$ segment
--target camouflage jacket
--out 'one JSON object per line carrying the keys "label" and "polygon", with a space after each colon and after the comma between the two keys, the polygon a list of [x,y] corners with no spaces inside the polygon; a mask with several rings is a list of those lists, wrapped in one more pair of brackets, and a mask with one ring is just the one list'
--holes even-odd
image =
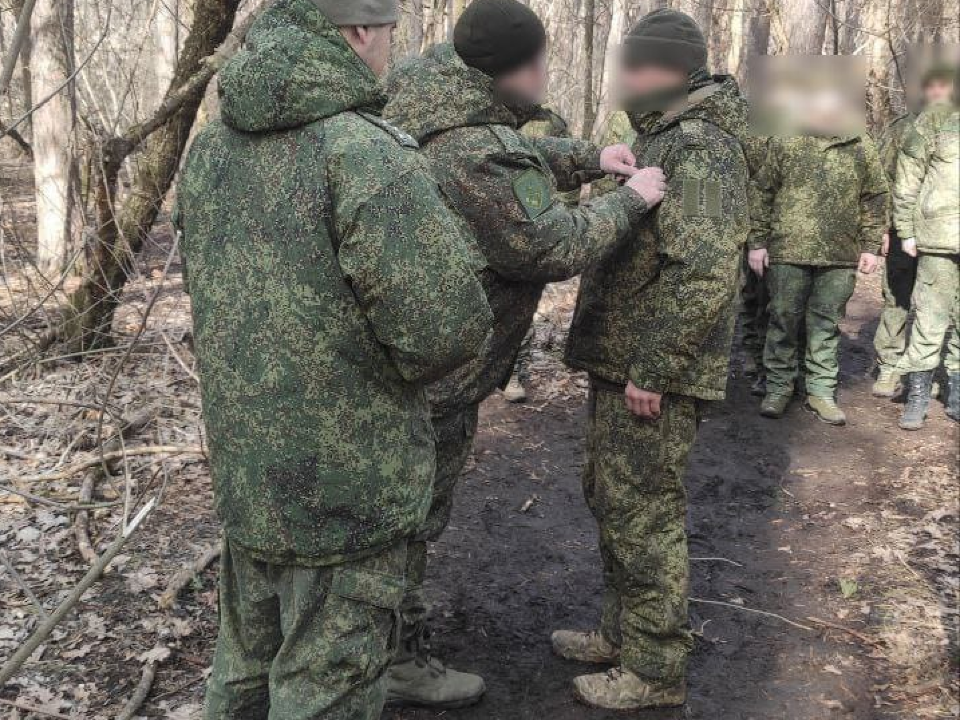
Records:
{"label": "camouflage jacket", "polygon": [[[532,119],[528,120],[520,129],[521,133],[526,137],[536,142],[543,138],[553,137],[558,138],[570,138],[571,136],[567,122],[557,113],[545,107],[537,109]],[[560,194],[561,199],[569,206],[574,206],[579,203],[581,192],[580,187]]]}
{"label": "camouflage jacket", "polygon": [[662,204],[642,222],[634,240],[623,245],[583,277],[566,353],[567,363],[611,384],[624,385],[630,380],[644,390],[685,395],[708,400],[724,398],[742,253],[749,229],[748,196],[749,173],[740,138],[746,134],[746,106],[733,81],[721,79],[691,94],[689,106],[678,113],[651,113],[630,117],[637,134],[634,150],[640,166],[662,166],[668,178],[668,192]]}
{"label": "camouflage jacket", "polygon": [[868,135],[841,138],[795,137],[775,137],[768,140],[765,157],[756,180],[762,199],[750,242],[751,249],[767,248],[771,262],[818,266],[855,267],[864,252],[878,253],[888,224],[888,185],[875,143]]}
{"label": "camouflage jacket", "polygon": [[957,106],[941,105],[927,110],[918,118],[912,131],[905,137],[898,161],[897,177],[894,187],[894,218],[899,235],[904,238],[915,238],[921,252],[936,254],[960,254],[960,110]]}
{"label": "camouflage jacket", "polygon": [[879,155],[888,183],[892,187],[896,177],[897,163],[900,151],[905,137],[912,129],[918,116],[913,113],[908,113],[897,118],[887,126],[880,136],[878,146]]}
{"label": "camouflage jacket", "polygon": [[557,189],[570,190],[601,176],[598,148],[579,140],[556,138],[526,139],[518,130],[518,114],[497,98],[490,77],[465,65],[448,44],[430,49],[424,56],[399,65],[386,82],[390,99],[384,114],[419,140],[447,197],[472,227],[477,245],[487,264],[480,276],[495,317],[493,339],[484,357],[462,368],[429,390],[435,412],[442,414],[481,401],[507,380],[546,283],[571,278],[593,264],[629,234],[648,210],[643,200],[626,188],[579,208],[569,208],[560,200]]}
{"label": "camouflage jacket", "polygon": [[450,213],[410,139],[380,119],[376,79],[310,0],[279,0],[253,25],[244,48],[219,75],[223,119],[209,124],[195,140],[180,181],[177,213],[187,265],[216,504],[228,538],[267,562],[327,565],[374,552],[416,532],[429,508],[435,456],[425,385],[478,354],[493,322],[479,283],[462,221]]}

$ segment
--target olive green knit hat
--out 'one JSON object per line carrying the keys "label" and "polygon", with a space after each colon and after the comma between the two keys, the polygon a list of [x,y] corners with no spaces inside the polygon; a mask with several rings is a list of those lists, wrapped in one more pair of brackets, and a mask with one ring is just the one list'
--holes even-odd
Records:
{"label": "olive green knit hat", "polygon": [[707,44],[703,33],[693,18],[681,12],[670,9],[660,9],[649,13],[638,21],[625,38],[623,48],[623,62],[629,67],[652,65],[673,68],[689,72],[705,67],[707,63]]}

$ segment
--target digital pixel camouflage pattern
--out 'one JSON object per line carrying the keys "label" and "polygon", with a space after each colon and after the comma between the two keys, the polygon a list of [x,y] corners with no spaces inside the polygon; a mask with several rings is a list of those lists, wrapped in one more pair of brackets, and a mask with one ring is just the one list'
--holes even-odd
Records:
{"label": "digital pixel camouflage pattern", "polygon": [[[960,372],[960,258],[956,255],[922,254],[919,259],[917,280],[914,296],[916,315],[911,332],[910,343],[898,366],[899,372],[905,373],[935,370],[940,366],[942,356],[947,372]],[[946,340],[946,354],[942,354]]]}
{"label": "digital pixel camouflage pattern", "polygon": [[436,437],[436,469],[432,502],[426,519],[418,533],[410,542],[406,569],[407,591],[402,604],[403,634],[399,660],[406,659],[419,641],[424,630],[429,608],[429,604],[423,590],[427,567],[427,554],[428,542],[437,541],[449,523],[457,482],[469,458],[477,428],[479,405],[432,418]]}
{"label": "digital pixel camouflage pattern", "polygon": [[[746,107],[733,80],[706,78],[706,84],[692,91],[687,108],[677,114],[630,114],[637,137],[633,147],[639,165],[663,167],[669,186],[663,202],[642,224],[635,242],[624,245],[584,276],[567,348],[567,363],[590,372],[593,378],[584,477],[585,496],[599,527],[606,589],[601,630],[607,640],[621,648],[622,666],[642,678],[670,685],[684,680],[692,640],[686,615],[689,578],[686,531],[686,496],[682,479],[697,430],[697,398],[722,399],[726,383],[742,252],[748,233],[748,167],[740,139],[746,131]],[[661,419],[646,423],[628,411],[622,391],[629,379],[642,388],[664,393]]]}
{"label": "digital pixel camouflage pattern", "polygon": [[931,107],[919,117],[912,132],[906,136],[898,162],[897,178],[894,188],[894,216],[898,231],[903,238],[915,237],[920,254],[913,300],[916,314],[909,345],[898,367],[901,372],[932,370],[938,368],[945,337],[947,341],[946,367],[951,373],[960,370],[960,255],[960,110],[954,104]]}
{"label": "digital pixel camouflage pattern", "polygon": [[641,166],[662,166],[668,178],[668,193],[659,207],[643,221],[635,239],[621,246],[584,275],[566,352],[567,364],[621,387],[631,380],[642,389],[709,400],[722,399],[725,394],[742,252],[749,230],[747,161],[739,138],[747,133],[745,104],[734,81],[722,78],[692,93],[689,107],[676,114],[649,113],[631,117],[638,137],[633,149]]}
{"label": "digital pixel camouflage pattern", "polygon": [[205,709],[205,720],[317,720],[379,720],[384,702],[384,690],[380,680],[396,648],[396,614],[404,589],[405,542],[400,543],[362,560],[330,567],[265,564],[226,540],[221,558],[220,593],[220,628]]}
{"label": "digital pixel camouflage pattern", "polygon": [[841,267],[823,267],[777,263],[767,269],[766,282],[769,293],[769,321],[764,357],[768,393],[790,397],[794,391],[801,361],[804,369],[806,393],[815,397],[834,398],[838,383],[840,330],[839,325],[856,285],[856,269]]}
{"label": "digital pixel camouflage pattern", "polygon": [[[895,368],[906,347],[908,322],[917,269],[917,260],[903,252],[900,239],[891,219],[888,225],[890,240],[882,278],[883,305],[874,341],[878,364],[882,367]],[[917,116],[911,113],[895,119],[882,134],[879,145],[880,159],[890,188],[894,185],[899,154],[905,135],[911,132]]]}
{"label": "digital pixel camouflage pattern", "polygon": [[627,409],[622,393],[594,388],[591,394],[587,442],[587,460],[583,481],[586,500],[600,527],[600,545],[605,585],[601,626],[603,636],[620,649],[623,667],[641,677],[669,684],[684,679],[688,655],[694,644],[688,627],[687,600],[689,593],[688,551],[685,531],[686,513],[686,493],[683,480],[689,454],[695,439],[698,421],[695,399],[672,394],[663,401],[661,419],[655,423],[642,422]]}
{"label": "digital pixel camouflage pattern", "polygon": [[573,190],[584,182],[600,178],[599,151],[594,145],[573,139],[541,138],[532,142],[516,129],[527,118],[497,97],[490,77],[464,64],[449,44],[430,48],[425,55],[399,64],[386,83],[390,99],[384,114],[419,140],[447,197],[469,223],[487,266],[480,276],[495,317],[493,339],[485,356],[458,370],[430,389],[434,411],[442,415],[480,402],[508,379],[519,347],[530,326],[545,284],[573,277],[598,260],[625,238],[646,212],[645,202],[627,188],[576,209],[563,204],[556,190]]}
{"label": "digital pixel camouflage pattern", "polygon": [[491,315],[474,272],[478,264],[459,219],[451,214],[416,151],[416,144],[373,114],[382,102],[373,74],[309,0],[278,0],[252,27],[245,47],[219,75],[223,121],[212,122],[195,140],[180,183],[179,205],[217,507],[229,540],[265,562],[313,565],[330,564],[376,552],[416,533],[427,513],[434,470],[434,439],[424,385],[478,354],[489,332]]}
{"label": "digital pixel camouflage pattern", "polygon": [[888,218],[888,186],[875,143],[866,135],[840,138],[825,138],[808,136],[769,138],[765,158],[755,181],[764,201],[759,204],[750,241],[750,249],[767,248],[771,262],[818,266],[857,267],[861,253],[879,253]]}
{"label": "digital pixel camouflage pattern", "polygon": [[894,187],[894,219],[898,233],[903,238],[915,238],[919,252],[938,254],[960,254],[960,203],[956,202],[960,194],[960,109],[955,105],[938,105],[924,112],[917,120],[912,131],[905,136],[899,157],[896,181]]}

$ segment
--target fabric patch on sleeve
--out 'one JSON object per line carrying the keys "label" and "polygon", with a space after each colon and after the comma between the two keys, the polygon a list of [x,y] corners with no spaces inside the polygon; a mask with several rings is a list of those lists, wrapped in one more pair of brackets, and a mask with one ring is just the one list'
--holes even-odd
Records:
{"label": "fabric patch on sleeve", "polygon": [[691,217],[722,217],[722,184],[718,181],[713,181],[685,178],[682,182],[683,191],[682,203],[684,216]]}
{"label": "fabric patch on sleeve", "polygon": [[533,220],[540,216],[550,207],[552,199],[552,188],[547,179],[541,171],[531,168],[517,177],[513,183],[514,192],[529,219]]}

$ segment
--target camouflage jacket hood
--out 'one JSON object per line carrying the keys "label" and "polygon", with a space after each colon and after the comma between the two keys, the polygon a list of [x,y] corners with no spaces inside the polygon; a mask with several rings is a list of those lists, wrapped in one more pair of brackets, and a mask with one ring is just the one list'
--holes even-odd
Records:
{"label": "camouflage jacket hood", "polygon": [[668,181],[668,193],[656,210],[645,218],[635,236],[584,275],[567,345],[566,360],[571,367],[589,372],[596,380],[621,387],[631,381],[641,389],[713,400],[724,398],[742,253],[749,229],[749,166],[747,155],[747,107],[734,81],[721,77],[691,92],[686,107],[676,112],[629,113],[633,132],[628,132],[639,165],[663,167]]}
{"label": "camouflage jacket hood", "polygon": [[[495,124],[517,127],[519,123],[516,113],[496,96],[491,78],[480,71],[466,65],[456,53],[451,44],[441,44],[429,48],[423,55],[399,63],[385,81],[386,94],[391,98],[389,114],[391,120],[422,143],[434,135],[451,129]],[[429,97],[431,101],[431,113],[422,112],[421,97]]]}
{"label": "camouflage jacket hood", "polygon": [[178,183],[177,214],[190,296],[215,499],[227,538],[264,561],[286,564],[331,564],[374,553],[418,532],[428,511],[435,464],[435,444],[425,386],[481,353],[492,322],[462,221],[451,213],[412,140],[374,114],[359,110],[376,97],[373,81],[309,0],[279,0],[255,26],[250,47],[227,68],[225,121],[213,120],[197,134]]}
{"label": "camouflage jacket hood", "polygon": [[244,48],[230,60],[220,73],[219,85],[222,119],[229,127],[246,132],[268,132],[298,127],[351,110],[380,111],[384,102],[375,75],[347,43],[337,28],[330,24],[310,0],[279,0],[254,23],[247,36]]}

